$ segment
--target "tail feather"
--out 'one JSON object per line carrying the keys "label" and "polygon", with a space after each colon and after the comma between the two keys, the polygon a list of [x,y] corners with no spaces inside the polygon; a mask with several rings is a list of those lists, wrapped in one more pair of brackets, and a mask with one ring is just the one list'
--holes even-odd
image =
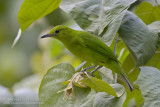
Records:
{"label": "tail feather", "polygon": [[127,77],[125,75],[121,74],[121,76],[125,83],[131,92],[132,90],[133,92],[133,87],[131,83]]}
{"label": "tail feather", "polygon": [[131,83],[123,69],[121,67],[119,63],[116,63],[116,65],[115,63],[112,69],[112,70],[121,75],[122,78],[125,83],[131,92],[132,90],[133,92],[133,87]]}

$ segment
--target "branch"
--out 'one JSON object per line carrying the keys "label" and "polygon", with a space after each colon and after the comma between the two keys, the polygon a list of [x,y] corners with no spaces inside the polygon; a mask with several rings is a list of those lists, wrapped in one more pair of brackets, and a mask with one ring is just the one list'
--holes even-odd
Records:
{"label": "branch", "polygon": [[[116,40],[114,48],[114,53],[116,57],[116,51],[117,45],[120,39],[119,40],[119,35],[118,33]],[[114,76],[114,81],[115,79],[114,83],[117,83],[117,73],[115,73]]]}

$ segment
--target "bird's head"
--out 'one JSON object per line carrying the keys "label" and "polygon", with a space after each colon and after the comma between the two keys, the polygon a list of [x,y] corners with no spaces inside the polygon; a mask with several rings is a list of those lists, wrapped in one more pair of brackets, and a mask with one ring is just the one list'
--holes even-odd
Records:
{"label": "bird's head", "polygon": [[59,26],[54,27],[49,33],[42,36],[41,38],[43,38],[50,37],[55,38],[60,40],[69,38],[69,33],[70,35],[73,30],[67,27],[62,25],[57,25]]}

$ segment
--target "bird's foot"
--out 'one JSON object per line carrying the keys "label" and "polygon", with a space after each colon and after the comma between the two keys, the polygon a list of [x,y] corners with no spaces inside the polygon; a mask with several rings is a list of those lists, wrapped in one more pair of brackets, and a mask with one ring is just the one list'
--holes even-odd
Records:
{"label": "bird's foot", "polygon": [[103,67],[103,66],[98,65],[95,69],[90,72],[93,77],[95,77],[93,74],[94,72]]}
{"label": "bird's foot", "polygon": [[79,72],[84,72],[89,69],[97,67],[95,66],[91,66],[86,68],[85,68]]}

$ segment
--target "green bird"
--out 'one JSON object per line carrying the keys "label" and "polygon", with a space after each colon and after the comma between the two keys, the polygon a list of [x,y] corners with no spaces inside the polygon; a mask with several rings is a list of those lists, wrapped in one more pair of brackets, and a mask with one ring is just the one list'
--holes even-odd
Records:
{"label": "green bird", "polygon": [[114,72],[121,75],[122,78],[127,86],[130,90],[131,91],[133,91],[133,87],[127,76],[121,67],[119,62],[117,58],[114,54],[112,50],[103,42],[91,33],[83,31],[77,31],[62,25],[59,25],[55,27],[47,34],[42,36],[41,38],[43,38],[50,37],[55,38],[62,42],[68,50],[76,56],[82,59],[95,65],[104,66],[110,69]]}

